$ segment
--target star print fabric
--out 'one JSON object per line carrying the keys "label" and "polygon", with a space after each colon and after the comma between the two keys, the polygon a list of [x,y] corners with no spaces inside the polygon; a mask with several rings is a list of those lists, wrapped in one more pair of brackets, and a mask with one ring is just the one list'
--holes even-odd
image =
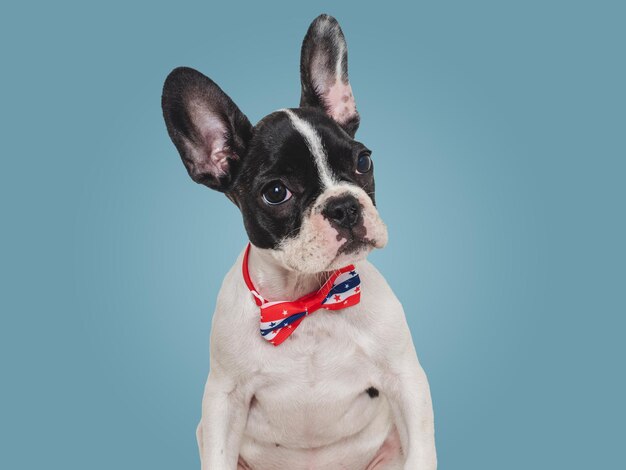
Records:
{"label": "star print fabric", "polygon": [[319,309],[338,310],[350,307],[359,303],[361,291],[360,278],[353,265],[349,265],[333,273],[323,286],[317,291],[302,297],[294,301],[281,301],[267,302],[254,288],[247,269],[248,248],[243,259],[243,272],[244,278],[257,304],[260,308],[260,332],[262,337],[273,345],[277,346],[287,339],[305,318]]}

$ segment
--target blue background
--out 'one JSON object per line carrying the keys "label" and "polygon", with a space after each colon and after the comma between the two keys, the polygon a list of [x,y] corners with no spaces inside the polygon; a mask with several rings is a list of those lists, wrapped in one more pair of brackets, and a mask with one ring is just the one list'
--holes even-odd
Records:
{"label": "blue background", "polygon": [[4,469],[199,469],[194,433],[207,371],[210,320],[221,279],[246,242],[239,214],[226,197],[191,183],[165,130],[159,106],[164,76],[176,65],[191,65],[215,79],[254,122],[275,109],[297,105],[299,98],[298,49],[309,22],[322,11],[338,17],[350,46],[350,75],[363,122],[357,136],[374,151],[380,212],[391,230],[389,247],[371,256],[404,304],[419,356],[429,376],[434,397],[440,469],[626,468],[624,456],[625,202],[625,10],[619,2],[481,1],[474,2],[379,2],[374,6],[329,2],[255,2],[250,4],[205,2],[29,2],[3,6],[0,20],[1,76],[1,191],[0,467]]}

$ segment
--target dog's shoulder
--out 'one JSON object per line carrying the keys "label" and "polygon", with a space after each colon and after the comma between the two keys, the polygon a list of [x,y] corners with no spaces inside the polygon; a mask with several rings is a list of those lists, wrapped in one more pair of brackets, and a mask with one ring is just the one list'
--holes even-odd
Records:
{"label": "dog's shoulder", "polygon": [[373,264],[366,260],[357,265],[357,269],[361,278],[362,291],[360,304],[356,305],[357,314],[351,317],[354,327],[350,330],[350,334],[356,342],[364,342],[370,345],[368,349],[377,357],[386,357],[393,356],[395,351],[399,354],[411,340],[411,336],[408,326],[403,306],[383,276]]}
{"label": "dog's shoulder", "polygon": [[250,369],[255,367],[255,361],[249,359],[263,354],[263,347],[267,345],[255,340],[259,334],[259,309],[245,283],[242,273],[243,251],[225,277],[218,295],[212,322],[210,348],[212,368],[218,359],[222,368],[228,371],[235,371],[239,374],[245,375],[256,372]]}
{"label": "dog's shoulder", "polygon": [[383,311],[392,316],[404,316],[404,311],[401,303],[381,273],[370,261],[364,260],[357,265],[358,272],[361,279],[362,291],[361,297],[363,306],[374,315]]}

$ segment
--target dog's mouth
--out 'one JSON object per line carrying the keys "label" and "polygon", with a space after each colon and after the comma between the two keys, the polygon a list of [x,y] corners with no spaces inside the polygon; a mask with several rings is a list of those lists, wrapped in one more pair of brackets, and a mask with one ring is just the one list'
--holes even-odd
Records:
{"label": "dog's mouth", "polygon": [[336,238],[337,242],[341,242],[345,239],[345,242],[341,244],[337,252],[337,256],[342,255],[348,255],[369,247],[375,248],[375,242],[367,237],[367,230],[362,219],[361,219],[358,224],[350,228],[340,228],[334,227],[337,231],[337,236]]}
{"label": "dog's mouth", "polygon": [[339,248],[333,258],[328,264],[326,270],[331,271],[334,269],[338,269],[366,258],[369,253],[376,247],[375,241],[362,237],[350,236]]}
{"label": "dog's mouth", "polygon": [[337,256],[344,255],[348,255],[356,253],[368,248],[372,249],[375,248],[376,244],[375,242],[364,237],[358,237],[352,236],[343,244],[338,248]]}
{"label": "dog's mouth", "polygon": [[361,219],[358,224],[350,228],[334,227],[337,230],[336,241],[340,243],[334,256],[327,266],[328,269],[337,269],[349,264],[365,259],[370,252],[379,246],[376,240],[368,237],[368,231],[365,226],[364,221]]}

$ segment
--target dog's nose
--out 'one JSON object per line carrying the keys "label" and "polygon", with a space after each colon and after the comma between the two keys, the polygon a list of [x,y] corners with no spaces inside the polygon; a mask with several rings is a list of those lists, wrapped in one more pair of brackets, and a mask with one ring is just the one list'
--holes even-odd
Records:
{"label": "dog's nose", "polygon": [[357,199],[351,195],[342,195],[329,199],[323,212],[323,215],[330,220],[332,225],[337,225],[341,227],[349,229],[353,227],[358,223],[361,216],[361,207]]}

